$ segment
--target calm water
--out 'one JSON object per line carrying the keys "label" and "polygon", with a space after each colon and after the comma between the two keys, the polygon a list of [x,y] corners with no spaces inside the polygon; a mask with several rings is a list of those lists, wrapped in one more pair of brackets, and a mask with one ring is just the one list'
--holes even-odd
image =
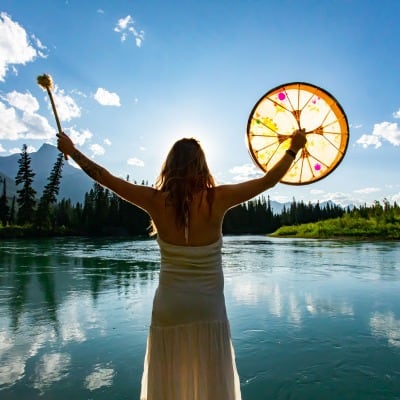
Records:
{"label": "calm water", "polygon": [[[400,399],[400,242],[360,242],[274,239],[255,236],[224,237],[225,293],[244,400],[289,399],[297,400]],[[159,258],[156,241],[150,240],[72,239],[0,241],[0,399],[69,399],[138,399],[145,347],[153,295],[157,285]]]}

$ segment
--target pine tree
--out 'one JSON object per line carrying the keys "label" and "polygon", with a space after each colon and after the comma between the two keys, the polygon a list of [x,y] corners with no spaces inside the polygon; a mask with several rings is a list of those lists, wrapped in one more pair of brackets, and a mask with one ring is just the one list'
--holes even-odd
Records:
{"label": "pine tree", "polygon": [[10,213],[9,207],[7,202],[6,187],[6,179],[4,176],[3,183],[3,190],[2,194],[0,198],[0,222],[1,220],[3,226],[6,226],[9,220],[9,211]]}
{"label": "pine tree", "polygon": [[57,202],[57,196],[59,192],[60,182],[62,174],[62,170],[64,157],[62,153],[60,153],[57,158],[52,170],[48,178],[48,182],[44,188],[42,195],[40,199],[36,215],[36,224],[40,227],[44,227],[49,228],[51,223],[50,206]]}
{"label": "pine tree", "polygon": [[9,223],[10,225],[14,225],[15,221],[15,207],[16,199],[15,194],[12,199],[11,206],[9,214]]}
{"label": "pine tree", "polygon": [[32,187],[33,179],[35,175],[31,168],[31,158],[27,151],[27,145],[24,144],[18,161],[19,167],[15,181],[17,186],[22,184],[22,188],[17,190],[18,217],[17,218],[19,224],[28,224],[32,222],[34,217],[35,198],[36,192]]}

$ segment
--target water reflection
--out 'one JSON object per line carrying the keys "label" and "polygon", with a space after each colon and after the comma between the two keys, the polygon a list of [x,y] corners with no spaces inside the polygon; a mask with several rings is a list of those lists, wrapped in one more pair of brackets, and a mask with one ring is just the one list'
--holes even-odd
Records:
{"label": "water reflection", "polygon": [[104,365],[100,364],[95,365],[92,372],[85,378],[85,386],[88,390],[93,391],[106,386],[112,386],[115,373],[115,371],[112,367],[112,363],[108,363]]}
{"label": "water reflection", "polygon": [[390,311],[385,313],[375,312],[371,315],[370,320],[370,325],[372,334],[378,338],[382,338],[387,340],[388,344],[395,347],[400,348],[400,318],[396,318],[393,312]]}
{"label": "water reflection", "polygon": [[41,394],[48,388],[55,383],[59,381],[64,378],[68,377],[69,373],[69,369],[71,362],[71,356],[67,353],[53,353],[49,354],[44,354],[40,359],[36,366],[35,371],[33,387],[38,390]]}
{"label": "water reflection", "polygon": [[[367,348],[375,348],[384,361],[390,356],[393,369],[384,376],[400,377],[400,251],[398,243],[377,243],[274,239],[259,237],[224,238],[223,256],[226,296],[238,358],[238,365],[243,377],[244,399],[291,398],[293,389],[288,382],[297,382],[305,387],[321,381],[321,370],[341,382],[355,369],[363,379],[368,372],[379,375],[365,358],[360,361]],[[97,398],[136,398],[131,386],[138,394],[153,295],[158,281],[159,255],[155,240],[71,239],[55,239],[38,241],[3,241],[0,250],[0,392],[22,399],[39,396],[43,399],[92,398],[95,391]],[[265,395],[257,394],[261,384]],[[282,342],[288,350],[282,350]],[[277,364],[272,360],[282,360]]]}
{"label": "water reflection", "polygon": [[[115,328],[124,324],[115,322],[112,315],[116,315],[134,326],[133,317],[140,315],[136,322],[141,325],[139,331],[145,331],[151,302],[144,305],[142,301],[152,296],[153,286],[158,277],[158,255],[153,244],[143,240],[139,245],[134,241],[122,243],[117,241],[61,240],[56,239],[52,241],[4,241],[0,251],[0,390],[8,389],[20,381],[26,382],[41,395],[68,378],[76,357],[73,344],[82,346],[86,343],[99,342],[115,335],[125,335]],[[97,363],[90,368],[91,372],[81,381],[81,385],[90,391],[112,386],[115,373],[113,366],[109,362]]]}

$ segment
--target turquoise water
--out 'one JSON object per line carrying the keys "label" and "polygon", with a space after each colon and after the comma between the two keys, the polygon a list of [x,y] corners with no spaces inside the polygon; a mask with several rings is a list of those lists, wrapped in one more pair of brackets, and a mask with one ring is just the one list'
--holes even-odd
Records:
{"label": "turquoise water", "polygon": [[[278,239],[256,236],[224,237],[223,252],[226,300],[244,400],[289,399],[297,400],[370,399],[400,399],[400,242],[363,242]],[[159,256],[156,241],[148,240],[62,238],[64,239],[2,241],[0,247],[0,399],[114,399],[138,399],[145,347],[153,295],[157,285]]]}

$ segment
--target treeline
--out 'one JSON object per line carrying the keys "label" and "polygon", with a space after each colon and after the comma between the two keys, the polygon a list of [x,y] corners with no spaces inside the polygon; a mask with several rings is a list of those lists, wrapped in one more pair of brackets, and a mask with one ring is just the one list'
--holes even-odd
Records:
{"label": "treeline", "polygon": [[[82,235],[148,235],[150,222],[148,215],[141,209],[123,200],[107,189],[96,183],[90,191],[85,194],[83,203],[72,204],[71,200],[63,199],[57,202],[63,164],[63,155],[60,153],[49,175],[47,183],[40,198],[36,199],[36,193],[32,186],[35,174],[31,167],[26,145],[23,145],[19,161],[19,168],[15,181],[18,187],[17,196],[10,200],[7,196],[6,182],[4,178],[0,203],[0,219],[2,227],[0,234],[4,236],[33,235],[57,235],[61,234]],[[323,205],[293,201],[278,214],[273,211],[269,197],[259,197],[229,210],[224,220],[223,229],[224,234],[266,234],[274,232],[284,226],[298,226],[319,221],[337,219],[347,214],[353,218],[367,218],[371,215],[384,215],[387,220],[397,220],[399,213],[397,204],[392,206],[385,200],[382,206],[378,201],[371,207],[364,206],[351,210],[329,203]]]}

